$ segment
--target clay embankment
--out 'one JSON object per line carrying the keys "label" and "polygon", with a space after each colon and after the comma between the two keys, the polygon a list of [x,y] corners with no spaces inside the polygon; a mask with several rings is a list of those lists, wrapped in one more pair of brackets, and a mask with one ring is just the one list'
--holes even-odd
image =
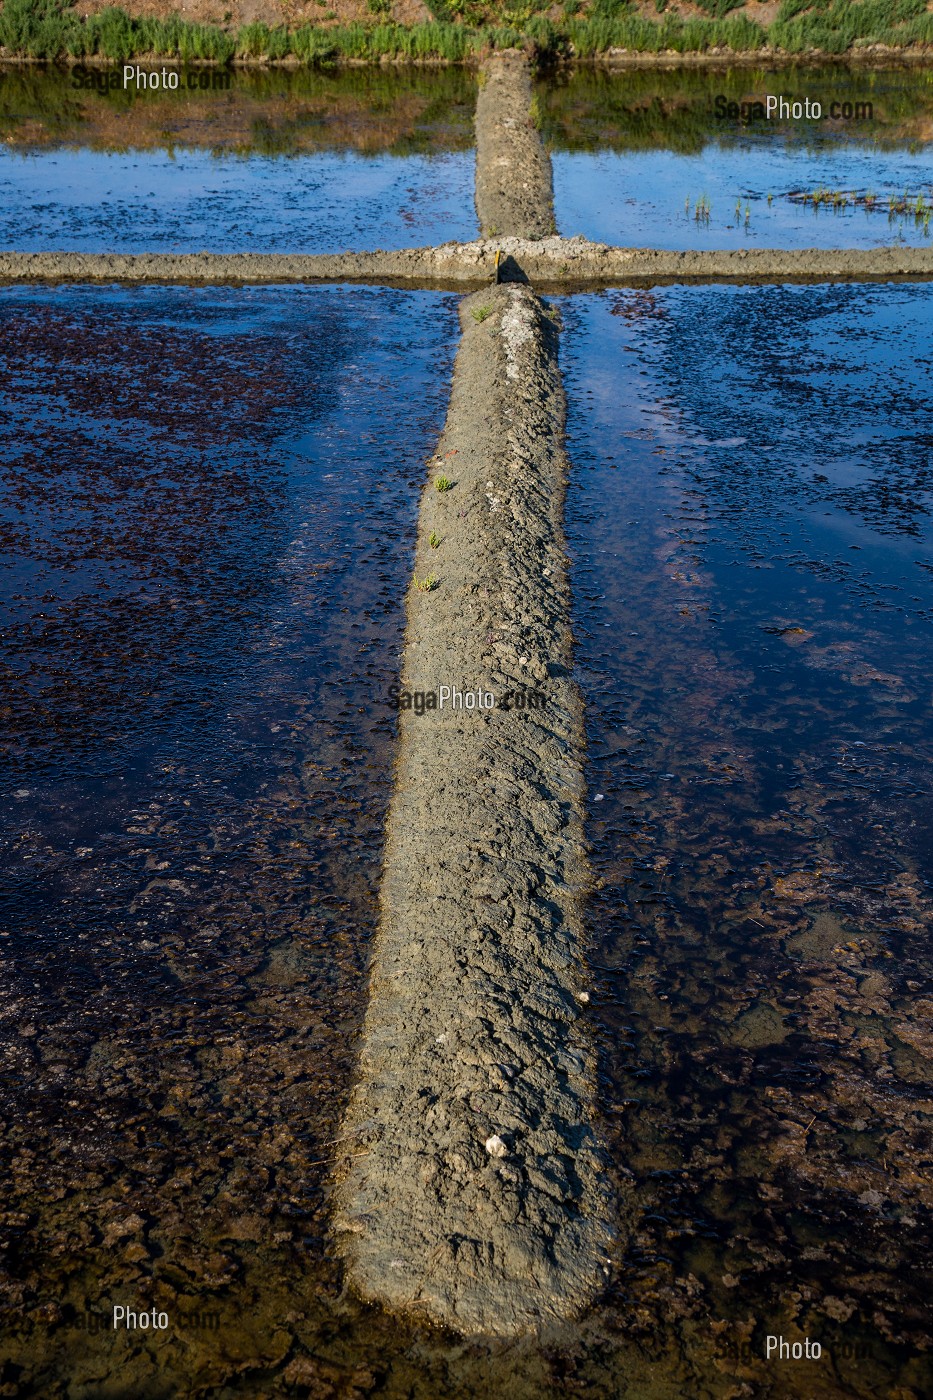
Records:
{"label": "clay embankment", "polygon": [[[528,288],[492,287],[465,302],[449,414],[421,501],[415,575],[437,586],[410,590],[402,685],[412,695],[443,697],[442,687],[494,697],[525,696],[525,707],[403,709],[396,786],[388,824],[379,929],[357,1087],[346,1122],[352,1152],[338,1195],[337,1225],[355,1286],[368,1298],[399,1308],[416,1308],[461,1331],[513,1334],[554,1324],[582,1310],[605,1280],[612,1214],[600,1152],[591,1124],[595,1076],[587,1037],[580,901],[588,878],[582,834],[582,703],[570,676],[571,644],[562,519],[566,466],[562,445],[564,407],[553,324]],[[444,492],[434,482],[442,474],[454,484]]]}
{"label": "clay embankment", "polygon": [[528,281],[543,289],[584,290],[588,287],[672,282],[771,282],[788,281],[922,279],[933,277],[933,249],[896,246],[860,249],[820,250],[743,249],[736,251],[676,251],[614,247],[555,236],[533,241],[509,238],[415,249],[319,255],[275,254],[120,254],[0,252],[0,284],[17,282],[214,283],[365,282],[371,284],[472,289],[488,284],[494,276],[499,253],[501,281]]}
{"label": "clay embankment", "polygon": [[507,51],[494,55],[481,67],[475,120],[477,148],[475,198],[482,236],[539,239],[555,232],[551,163],[532,117],[532,91],[530,70],[526,58],[517,52]]}
{"label": "clay embankment", "polygon": [[[528,287],[488,286],[461,306],[462,332],[447,421],[422,499],[402,671],[403,688],[419,707],[400,710],[400,751],[388,826],[378,934],[358,1080],[345,1125],[352,1148],[338,1192],[337,1225],[354,1284],[367,1298],[401,1309],[417,1309],[458,1330],[512,1335],[550,1329],[582,1311],[605,1282],[614,1212],[593,1127],[594,1069],[586,1031],[581,902],[588,878],[583,839],[582,706],[574,685],[562,513],[567,468],[563,450],[564,403],[554,323]],[[477,206],[482,226],[504,236],[543,233],[553,226],[549,161],[529,117],[530,78],[520,55],[503,55],[486,65],[477,114]],[[474,271],[490,278],[496,245],[476,245]],[[461,275],[468,269],[459,250],[445,249]]]}

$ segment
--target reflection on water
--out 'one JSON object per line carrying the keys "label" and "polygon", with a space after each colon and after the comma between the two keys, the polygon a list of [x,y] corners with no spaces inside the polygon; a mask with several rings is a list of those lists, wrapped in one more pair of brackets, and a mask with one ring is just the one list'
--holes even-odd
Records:
{"label": "reflection on water", "polygon": [[415,245],[475,237],[471,112],[475,87],[466,73],[383,72],[232,74],[230,90],[188,89],[187,80],[203,77],[207,70],[181,70],[178,92],[93,91],[75,87],[76,78],[56,70],[23,73],[15,70],[0,75],[0,246],[21,250],[326,252]]}
{"label": "reflection on water", "polygon": [[[930,239],[931,223],[908,212],[889,217],[889,199],[930,200],[930,147],[933,140],[933,88],[929,73],[916,70],[848,71],[835,69],[628,72],[616,75],[582,70],[538,90],[544,133],[553,150],[556,217],[561,232],[616,244],[670,248],[808,247],[875,246],[899,241],[925,246]],[[717,106],[763,103],[768,94],[792,102],[818,102],[827,118],[834,101],[839,111],[871,108],[871,116],[848,120],[744,120],[717,116]],[[807,205],[791,196],[820,189],[849,199]]]}
{"label": "reflection on water", "polygon": [[[928,1394],[925,1288],[912,1270],[929,1252],[930,926],[933,909],[933,742],[929,677],[933,668],[933,542],[929,423],[933,296],[926,287],[866,288],[680,288],[580,299],[567,306],[571,449],[578,476],[569,503],[581,677],[588,699],[590,826],[599,889],[590,903],[605,1113],[616,1162],[631,1172],[645,1215],[609,1304],[653,1347],[690,1356],[702,1373],[759,1385],[768,1376],[782,1394]],[[826,1358],[807,1377],[761,1363],[767,1333],[821,1340]]]}
{"label": "reflection on water", "polygon": [[11,146],[36,148],[70,145],[99,150],[198,149],[241,154],[283,155],[324,150],[407,155],[466,149],[473,144],[474,76],[465,69],[366,65],[336,68],[179,68],[176,89],[122,87],[122,68],[66,69],[33,65],[0,69],[0,134]]}

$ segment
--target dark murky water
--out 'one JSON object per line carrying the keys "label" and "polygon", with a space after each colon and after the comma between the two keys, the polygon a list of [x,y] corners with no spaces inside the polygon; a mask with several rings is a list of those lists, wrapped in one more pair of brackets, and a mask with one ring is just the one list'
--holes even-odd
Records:
{"label": "dark murky water", "polygon": [[0,74],[0,246],[21,250],[322,252],[421,245],[475,237],[471,114],[475,88],[467,74],[411,72],[232,74],[230,90],[188,89],[205,74],[182,69],[178,92],[76,89],[74,76],[55,71]]}
{"label": "dark murky water", "polygon": [[[921,1270],[930,1253],[931,914],[933,910],[933,486],[930,430],[932,292],[924,286],[669,289],[576,299],[564,305],[570,433],[577,483],[568,500],[582,682],[588,698],[590,829],[600,889],[591,906],[603,1101],[615,1162],[626,1167],[643,1216],[608,1306],[646,1346],[683,1360],[710,1384],[717,1371],[756,1388],[720,1394],[920,1395],[929,1393],[928,1280]],[[767,1367],[761,1361],[767,1333],[821,1341],[825,1359]]]}
{"label": "dark murky water", "polygon": [[[292,1345],[287,1317],[333,1283],[333,1267],[322,1265],[323,1187],[355,1054],[391,765],[393,722],[383,696],[396,670],[422,465],[442,421],[456,320],[451,297],[365,289],[103,292],[80,289],[0,294],[3,623],[2,979],[4,1306],[4,1394],[178,1394],[181,1374],[214,1378],[283,1361]],[[173,1332],[147,1345],[94,1332],[105,1308],[134,1299],[170,1310]]]}
{"label": "dark murky water", "polygon": [[[320,1397],[709,1397],[921,1397],[930,1390],[922,1261],[929,1258],[931,781],[930,288],[667,288],[562,301],[573,477],[568,502],[581,682],[587,695],[593,858],[602,885],[590,905],[602,1113],[619,1185],[637,1223],[610,1294],[579,1327],[547,1346],[470,1343],[387,1318],[347,1297],[327,1243],[326,1184],[356,1050],[390,771],[392,722],[379,702],[396,663],[419,483],[442,416],[456,324],[452,297],[363,290],[6,291],[0,296],[3,594],[3,1019],[3,1394],[71,1397],[305,1395]],[[763,1364],[767,1333],[821,1341],[820,1363]],[[166,1333],[111,1332],[113,1305],[168,1311]]]}
{"label": "dark murky water", "polygon": [[[926,246],[933,230],[931,151],[933,144],[933,87],[929,73],[915,70],[847,72],[838,68],[766,72],[750,69],[716,72],[635,72],[613,75],[582,70],[561,83],[538,86],[543,131],[553,152],[556,216],[559,229],[566,237],[578,234],[614,244],[670,248],[805,247],[873,246],[895,242]],[[754,102],[764,103],[768,94],[791,103],[819,102],[822,120],[760,119],[752,115]],[[746,106],[747,118],[716,114],[733,103]],[[837,198],[805,203],[798,196],[820,190]],[[853,119],[829,118],[833,102]],[[899,210],[906,194],[911,208]]]}

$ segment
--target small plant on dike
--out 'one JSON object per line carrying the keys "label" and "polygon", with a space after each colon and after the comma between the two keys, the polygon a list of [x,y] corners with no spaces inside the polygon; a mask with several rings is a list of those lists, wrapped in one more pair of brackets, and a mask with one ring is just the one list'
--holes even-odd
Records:
{"label": "small plant on dike", "polygon": [[432,532],[429,538],[430,547],[435,550],[439,548],[442,541],[440,537],[434,532]]}
{"label": "small plant on dike", "polygon": [[435,480],[435,486],[438,492],[444,493],[452,489],[453,483],[450,479],[443,475],[439,475]]}
{"label": "small plant on dike", "polygon": [[430,575],[419,579],[417,575],[413,575],[413,581],[418,591],[427,592],[433,591],[438,587],[436,577]]}
{"label": "small plant on dike", "polygon": [[492,314],[492,307],[486,306],[471,308],[471,314],[475,322],[482,323],[488,316]]}

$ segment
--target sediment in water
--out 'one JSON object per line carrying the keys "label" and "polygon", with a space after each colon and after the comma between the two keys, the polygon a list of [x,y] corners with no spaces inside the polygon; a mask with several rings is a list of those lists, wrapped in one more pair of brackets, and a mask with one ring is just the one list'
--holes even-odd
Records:
{"label": "sediment in water", "polygon": [[516,237],[530,240],[555,233],[551,163],[533,119],[531,75],[526,56],[516,51],[504,51],[491,56],[480,69],[480,84],[475,117],[476,139],[476,167],[475,200],[483,237]]}
{"label": "sediment in water", "polygon": [[[434,586],[409,590],[402,686],[427,702],[399,712],[400,750],[387,832],[380,919],[357,1085],[347,1115],[345,1170],[337,1188],[335,1222],[354,1285],[365,1297],[399,1309],[416,1309],[460,1331],[507,1335],[546,1330],[584,1309],[605,1280],[614,1211],[591,1118],[595,1069],[588,1044],[580,901],[588,879],[582,829],[582,703],[572,679],[569,604],[561,520],[566,468],[562,445],[564,402],[556,355],[557,331],[537,298],[525,287],[500,285],[465,301],[448,420],[421,499],[415,577]],[[463,709],[444,699],[443,686],[464,693]],[[484,707],[467,708],[469,692],[482,693]]]}

